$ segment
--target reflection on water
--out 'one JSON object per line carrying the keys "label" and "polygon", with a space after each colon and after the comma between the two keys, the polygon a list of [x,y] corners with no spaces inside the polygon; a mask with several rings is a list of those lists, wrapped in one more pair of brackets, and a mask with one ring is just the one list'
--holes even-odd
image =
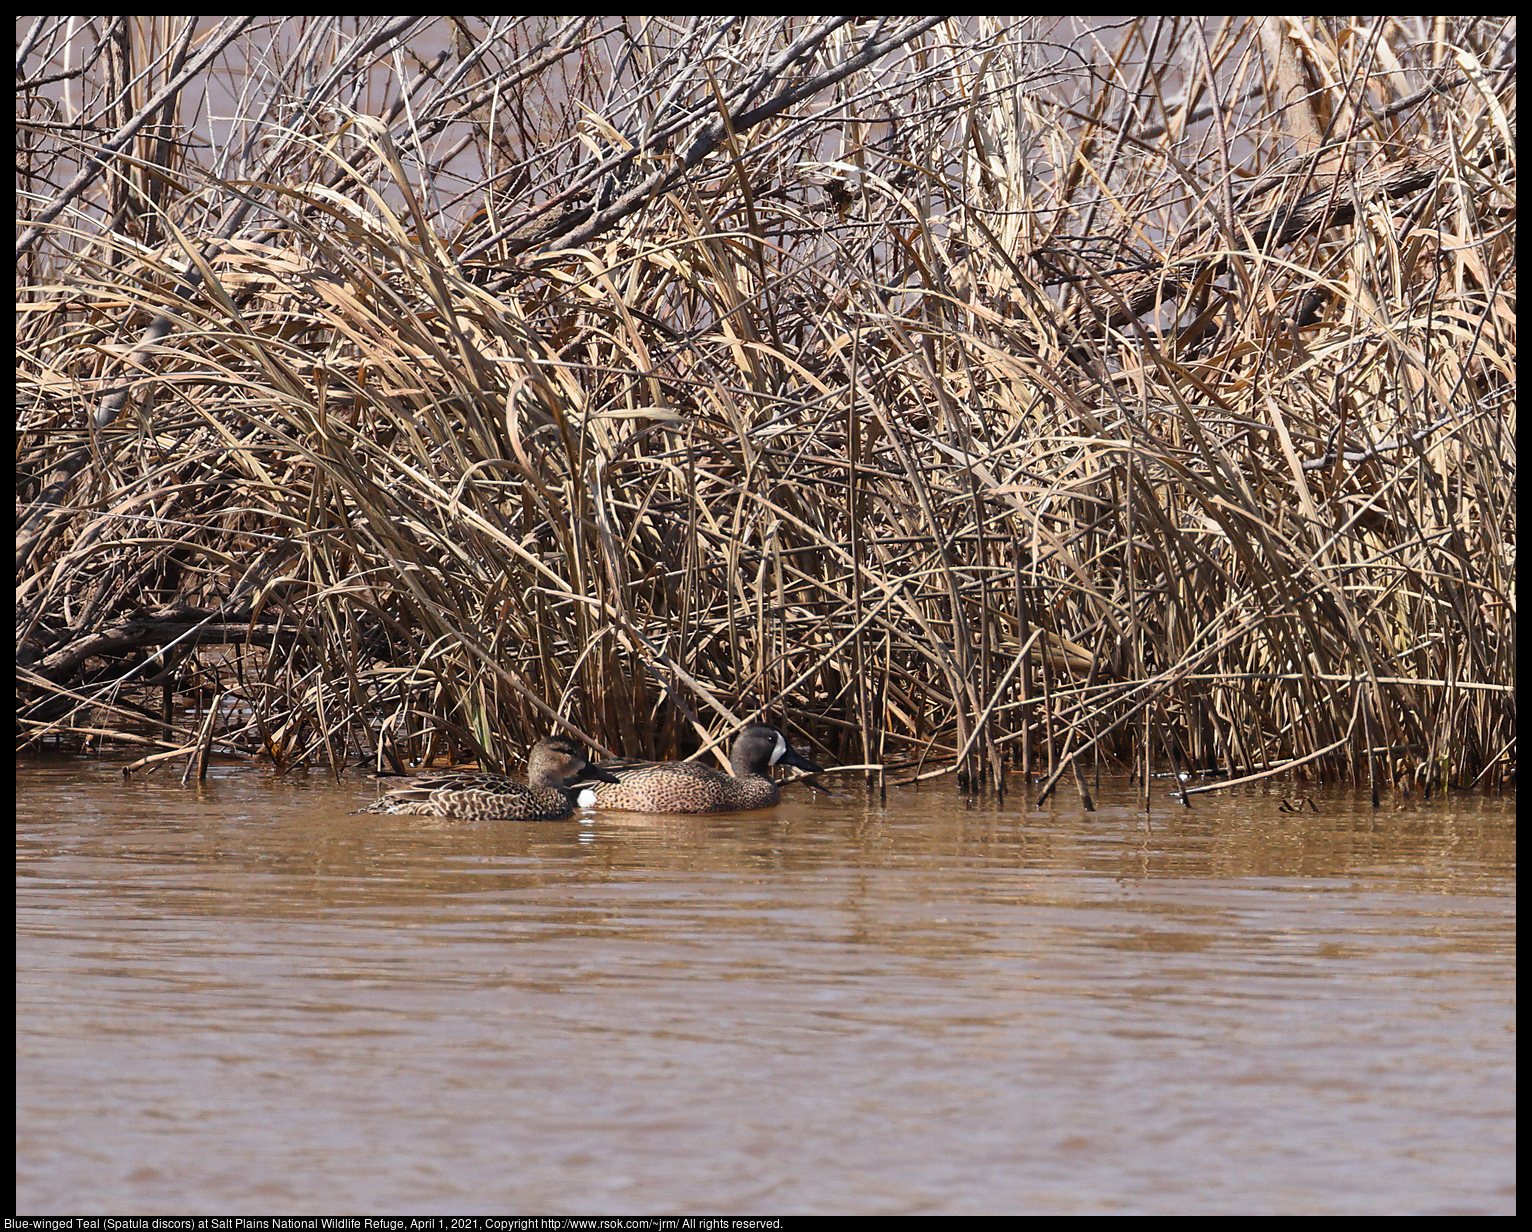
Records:
{"label": "reflection on water", "polygon": [[1467,796],[1374,811],[1350,794],[1316,794],[1320,815],[1279,813],[1280,792],[1156,802],[1147,819],[1129,791],[1103,786],[1093,815],[1066,799],[1032,812],[1022,794],[969,804],[941,789],[895,792],[881,808],[856,790],[829,798],[796,786],[774,811],[643,824],[627,815],[528,825],[345,814],[370,796],[365,784],[230,768],[197,790],[160,777],[125,785],[109,763],[58,761],[19,767],[18,1208],[23,1213],[1226,1213],[1510,1213],[1513,1208],[1513,799]]}

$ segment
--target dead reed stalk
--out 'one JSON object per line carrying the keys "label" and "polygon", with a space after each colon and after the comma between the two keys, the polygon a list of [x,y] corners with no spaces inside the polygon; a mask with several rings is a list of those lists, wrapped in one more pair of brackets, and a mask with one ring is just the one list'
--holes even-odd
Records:
{"label": "dead reed stalk", "polygon": [[1515,39],[1496,19],[1136,19],[1106,27],[904,18],[275,19],[257,34],[254,19],[38,18],[19,43],[18,738],[190,745],[214,696],[218,747],[293,761],[449,757],[499,764],[553,726],[626,755],[682,755],[764,715],[809,735],[817,757],[1000,784],[1006,757],[1050,783],[1090,764],[1400,780],[1429,787],[1497,782],[1514,769]]}

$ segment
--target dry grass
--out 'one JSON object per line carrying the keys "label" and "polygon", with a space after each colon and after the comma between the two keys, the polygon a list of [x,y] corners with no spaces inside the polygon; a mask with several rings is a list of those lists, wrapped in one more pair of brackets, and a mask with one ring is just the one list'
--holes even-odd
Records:
{"label": "dry grass", "polygon": [[1288,769],[1433,786],[1498,782],[1514,769],[1515,30],[1486,17],[1348,27],[1339,20],[1141,18],[1087,35],[1070,26],[791,20],[502,19],[493,31],[440,19],[229,21],[192,39],[175,18],[51,19],[23,32],[20,104],[18,740],[123,738],[181,750],[211,705],[205,740],[288,763],[392,755],[509,763],[552,726],[624,755],[682,755],[762,715],[808,737],[814,758],[989,780],[1009,758],[1045,784],[1085,766],[1217,768],[1236,778]]}

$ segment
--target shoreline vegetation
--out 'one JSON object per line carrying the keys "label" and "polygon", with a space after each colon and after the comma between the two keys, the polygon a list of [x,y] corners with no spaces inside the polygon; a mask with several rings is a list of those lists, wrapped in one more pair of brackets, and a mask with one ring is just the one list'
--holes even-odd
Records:
{"label": "shoreline vegetation", "polygon": [[1499,787],[1515,777],[1515,19],[1129,18],[1092,28],[1072,19],[806,18],[41,18],[18,28],[17,748],[140,745],[148,763],[226,753],[292,764],[517,768],[522,748],[560,730],[602,755],[668,759],[727,746],[746,722],[776,723],[823,765],[880,767],[884,786],[951,774],[960,790],[994,789],[1018,769],[1040,795],[1091,773],[1194,772],[1187,789],[1284,773],[1404,791]]}

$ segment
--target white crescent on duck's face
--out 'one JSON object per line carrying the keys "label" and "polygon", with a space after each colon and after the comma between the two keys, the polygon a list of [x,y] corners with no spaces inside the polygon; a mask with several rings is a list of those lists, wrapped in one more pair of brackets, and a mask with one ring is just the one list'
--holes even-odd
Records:
{"label": "white crescent on duck's face", "polygon": [[769,760],[771,765],[776,765],[779,759],[788,752],[788,746],[781,732],[777,730],[775,746]]}

